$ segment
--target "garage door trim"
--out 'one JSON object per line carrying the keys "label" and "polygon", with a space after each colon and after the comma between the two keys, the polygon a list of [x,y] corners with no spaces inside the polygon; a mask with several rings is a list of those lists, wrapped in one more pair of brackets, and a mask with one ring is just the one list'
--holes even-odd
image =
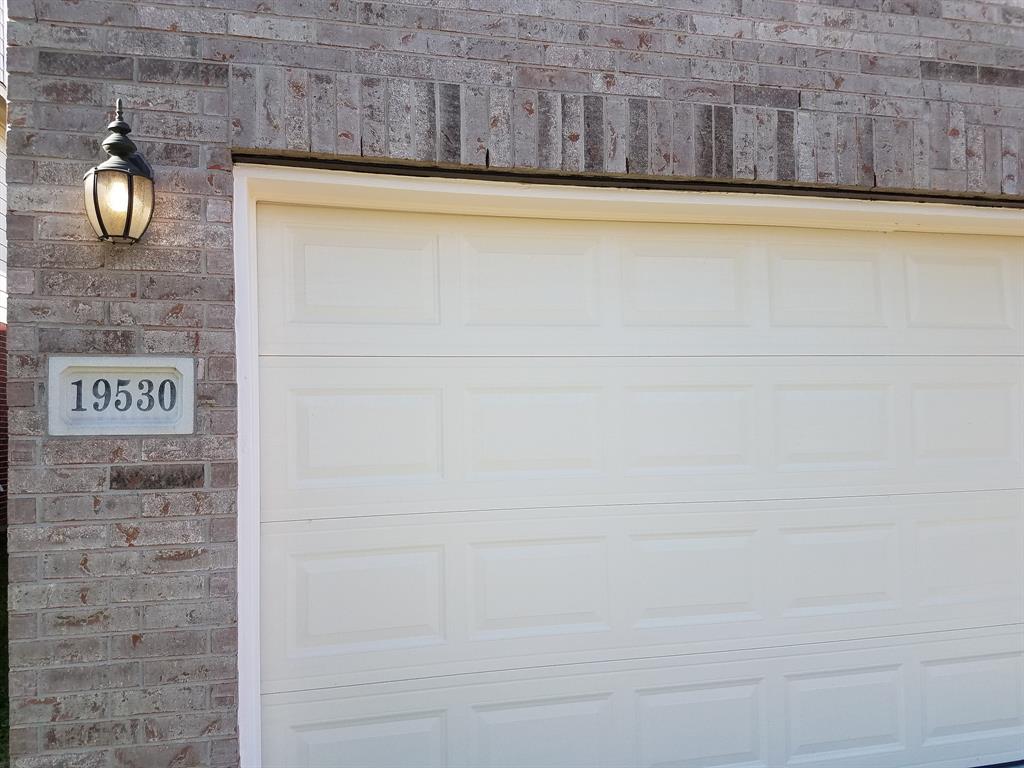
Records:
{"label": "garage door trim", "polygon": [[236,345],[238,388],[238,576],[239,741],[242,766],[255,768],[261,765],[260,644],[260,503],[258,345],[256,278],[256,204],[281,203],[410,212],[536,218],[777,226],[994,235],[1024,235],[1024,219],[1017,210],[941,203],[870,201],[759,194],[668,191],[562,186],[346,172],[239,164],[234,167],[234,254],[236,285]]}

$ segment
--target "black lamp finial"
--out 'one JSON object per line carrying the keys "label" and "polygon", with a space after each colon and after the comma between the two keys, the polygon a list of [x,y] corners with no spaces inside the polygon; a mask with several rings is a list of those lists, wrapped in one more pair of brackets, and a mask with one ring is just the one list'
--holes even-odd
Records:
{"label": "black lamp finial", "polygon": [[110,133],[102,142],[102,146],[109,156],[126,160],[137,151],[137,146],[126,135],[131,132],[131,127],[123,120],[123,109],[122,98],[117,98],[116,103],[115,119],[107,127]]}

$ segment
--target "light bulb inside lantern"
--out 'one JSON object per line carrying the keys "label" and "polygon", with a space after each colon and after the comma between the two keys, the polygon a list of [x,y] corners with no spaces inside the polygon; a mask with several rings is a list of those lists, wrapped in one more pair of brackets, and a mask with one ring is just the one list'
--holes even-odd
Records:
{"label": "light bulb inside lantern", "polygon": [[114,215],[120,213],[122,217],[127,210],[129,199],[127,180],[127,176],[119,174],[105,186],[101,203],[105,210]]}

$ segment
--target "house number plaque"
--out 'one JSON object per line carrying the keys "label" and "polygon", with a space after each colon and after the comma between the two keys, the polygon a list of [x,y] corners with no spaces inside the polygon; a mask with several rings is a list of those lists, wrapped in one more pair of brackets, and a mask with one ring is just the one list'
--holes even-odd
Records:
{"label": "house number plaque", "polygon": [[50,435],[101,435],[190,434],[194,432],[194,370],[192,357],[114,356],[84,356],[50,356],[49,361],[48,396],[49,431]]}

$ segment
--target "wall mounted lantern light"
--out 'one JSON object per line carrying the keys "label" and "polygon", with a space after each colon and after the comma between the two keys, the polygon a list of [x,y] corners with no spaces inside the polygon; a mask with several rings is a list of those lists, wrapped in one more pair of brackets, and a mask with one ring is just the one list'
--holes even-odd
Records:
{"label": "wall mounted lantern light", "polygon": [[88,171],[84,177],[85,204],[89,220],[101,240],[119,243],[134,243],[140,239],[149,225],[154,210],[154,186],[152,169],[127,134],[132,130],[123,119],[122,100],[117,99],[115,120],[107,126],[110,133],[101,145],[110,157],[104,162]]}

